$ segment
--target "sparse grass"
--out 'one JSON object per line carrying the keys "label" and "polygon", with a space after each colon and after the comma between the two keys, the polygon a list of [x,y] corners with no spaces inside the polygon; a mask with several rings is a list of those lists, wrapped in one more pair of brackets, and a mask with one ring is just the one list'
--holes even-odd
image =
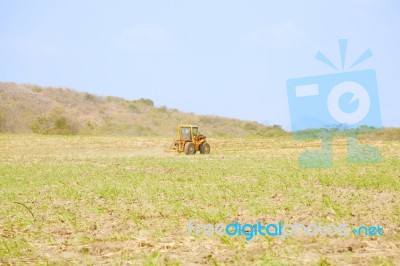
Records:
{"label": "sparse grass", "polygon": [[[154,138],[16,135],[0,135],[0,263],[19,264],[123,264],[127,262],[150,265],[222,264],[289,265],[295,264],[316,265],[361,264],[395,265],[400,263],[400,208],[400,141],[369,141],[370,144],[378,146],[383,154],[383,162],[375,165],[348,165],[345,159],[345,140],[334,140],[334,167],[329,169],[300,169],[297,165],[297,156],[306,149],[318,147],[319,143],[295,141],[288,138],[239,138],[209,139],[213,151],[209,156],[177,154],[163,151],[170,145],[170,139]],[[269,222],[302,223],[347,223],[353,225],[381,225],[385,231],[384,237],[314,237],[296,236],[285,239],[259,236],[248,242],[242,237],[188,236],[187,224],[190,219],[197,219],[199,223],[228,223],[236,221],[243,223]]]}

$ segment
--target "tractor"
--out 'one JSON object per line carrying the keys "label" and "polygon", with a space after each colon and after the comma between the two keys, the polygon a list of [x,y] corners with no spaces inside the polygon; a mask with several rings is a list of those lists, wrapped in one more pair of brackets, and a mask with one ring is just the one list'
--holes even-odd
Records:
{"label": "tractor", "polygon": [[201,154],[210,154],[210,146],[206,140],[206,136],[199,133],[197,126],[193,125],[179,125],[177,129],[178,133],[178,138],[174,140],[172,149],[178,152],[185,152],[186,155],[192,155],[196,153],[196,151],[200,151]]}

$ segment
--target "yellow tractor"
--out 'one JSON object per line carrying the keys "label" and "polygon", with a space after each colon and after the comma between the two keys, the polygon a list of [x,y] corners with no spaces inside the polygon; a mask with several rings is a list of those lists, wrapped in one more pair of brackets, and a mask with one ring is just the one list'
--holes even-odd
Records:
{"label": "yellow tractor", "polygon": [[210,145],[206,142],[206,136],[199,133],[197,126],[193,125],[179,125],[177,129],[178,129],[178,138],[174,140],[172,149],[179,152],[185,152],[186,155],[192,155],[196,153],[196,151],[200,151],[201,154],[210,154]]}

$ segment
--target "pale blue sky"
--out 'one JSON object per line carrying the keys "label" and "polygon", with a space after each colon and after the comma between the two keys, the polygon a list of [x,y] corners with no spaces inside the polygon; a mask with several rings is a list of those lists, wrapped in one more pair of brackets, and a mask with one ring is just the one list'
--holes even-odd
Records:
{"label": "pale blue sky", "polygon": [[0,0],[0,81],[67,87],[100,95],[112,95],[131,99],[150,98],[159,106],[163,105],[183,111],[224,116],[283,125],[287,130],[290,126],[286,89],[286,79],[332,73],[336,71],[313,59],[318,49],[339,65],[340,59],[337,40],[341,38],[349,39],[348,50],[348,62],[353,61],[368,48],[372,49],[373,57],[358,66],[357,70],[375,68],[377,76],[383,122],[384,126],[400,126],[400,89],[398,85],[400,73],[400,2],[395,0],[301,1],[257,1],[253,0],[233,1],[120,1],[12,1]]}

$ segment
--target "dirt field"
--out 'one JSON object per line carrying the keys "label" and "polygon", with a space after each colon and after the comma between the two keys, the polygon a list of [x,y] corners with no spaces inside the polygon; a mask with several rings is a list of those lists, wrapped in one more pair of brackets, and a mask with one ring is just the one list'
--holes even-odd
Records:
{"label": "dirt field", "polygon": [[[384,159],[378,164],[348,165],[345,158],[345,140],[335,140],[334,145],[334,167],[327,169],[300,169],[297,164],[297,156],[306,149],[317,148],[320,143],[295,141],[288,138],[230,139],[210,139],[211,152],[210,156],[189,156],[163,151],[171,144],[169,139],[151,138],[12,135],[0,135],[0,264],[58,264],[189,265],[193,264],[240,265],[400,265],[400,141],[372,141],[368,143],[379,147]],[[188,234],[188,221],[196,219],[196,223],[227,224],[237,221],[241,223],[273,222],[294,223],[348,224],[354,226],[380,226],[384,228],[384,236],[292,236],[287,238],[259,236],[247,241],[244,236],[212,236]]]}

